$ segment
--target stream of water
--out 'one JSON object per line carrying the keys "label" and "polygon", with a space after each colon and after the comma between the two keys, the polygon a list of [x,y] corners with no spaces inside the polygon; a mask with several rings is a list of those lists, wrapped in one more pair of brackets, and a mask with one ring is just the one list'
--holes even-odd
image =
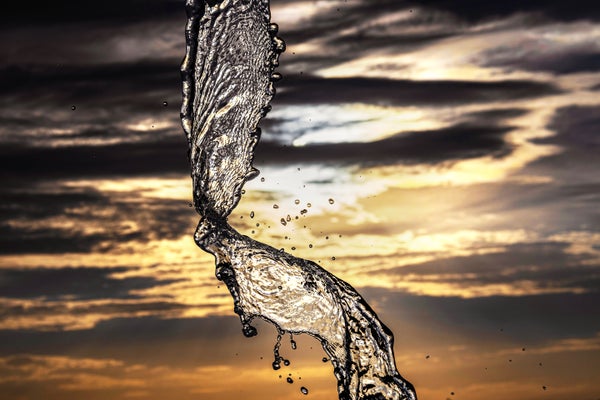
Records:
{"label": "stream of water", "polygon": [[[275,71],[280,53],[285,50],[284,42],[277,36],[277,25],[270,23],[269,0],[187,0],[186,55],[182,64],[183,91],[182,124],[188,140],[195,209],[201,216],[194,238],[198,246],[215,256],[217,278],[226,284],[234,300],[234,310],[240,317],[243,333],[249,337],[258,333],[251,324],[253,319],[261,318],[274,324],[281,334],[309,334],[320,341],[334,368],[340,400],[414,400],[416,396],[413,386],[397,372],[393,352],[393,335],[354,288],[310,260],[301,259],[240,234],[228,224],[227,218],[240,200],[244,183],[259,173],[252,165],[254,149],[260,137],[259,122],[270,109],[270,102],[275,93],[274,82],[282,77]],[[273,368],[278,369],[284,361],[275,345]]]}

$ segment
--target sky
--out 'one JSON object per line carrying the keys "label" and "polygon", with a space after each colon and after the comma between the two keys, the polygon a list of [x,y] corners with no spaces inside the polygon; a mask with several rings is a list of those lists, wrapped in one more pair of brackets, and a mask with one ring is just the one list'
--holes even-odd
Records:
{"label": "sky", "polygon": [[[355,287],[393,331],[399,372],[415,386],[420,399],[600,400],[600,174],[600,8],[583,1],[371,0],[271,0],[272,17],[288,47],[280,59],[281,79],[256,152],[255,164],[262,174],[246,184],[245,195],[229,220],[242,233],[318,263]],[[214,278],[214,260],[195,246],[192,235],[199,217],[192,208],[187,146],[179,118],[185,15],[182,0],[112,0],[90,3],[61,0],[50,2],[4,2],[0,21],[0,400],[153,399],[336,399],[336,383],[318,341],[300,334],[296,351],[285,336],[280,352],[292,363],[276,372],[271,367],[276,330],[268,323],[258,322],[259,336],[245,339],[226,287]]]}

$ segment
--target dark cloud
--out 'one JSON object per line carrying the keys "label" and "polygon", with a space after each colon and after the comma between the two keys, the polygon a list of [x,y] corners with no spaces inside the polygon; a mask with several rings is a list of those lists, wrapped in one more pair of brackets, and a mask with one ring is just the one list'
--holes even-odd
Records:
{"label": "dark cloud", "polygon": [[[291,70],[290,65],[295,66],[294,70],[301,70],[300,66],[306,63],[308,72],[360,57],[381,49],[391,52],[408,52],[459,33],[462,28],[450,15],[437,12],[426,12],[416,13],[410,18],[383,22],[379,20],[394,12],[409,11],[411,4],[400,1],[366,2],[338,3],[339,7],[322,8],[320,12],[310,16],[310,29],[306,29],[306,24],[299,24],[293,27],[281,26],[280,35],[291,46],[313,40],[321,41],[331,50],[319,57],[312,55],[298,56],[288,53],[282,56],[282,69]],[[364,19],[368,15],[368,20]]]}
{"label": "dark cloud", "polygon": [[[555,181],[567,185],[579,185],[580,189],[586,187],[592,190],[589,195],[598,197],[593,187],[597,179],[597,175],[589,172],[600,168],[600,161],[597,155],[600,150],[600,141],[598,133],[600,129],[600,106],[582,106],[574,105],[558,109],[547,128],[554,132],[553,136],[534,140],[535,143],[555,145],[560,147],[560,152],[540,159],[527,166],[528,172],[539,174],[544,174],[551,170]],[[597,214],[594,220],[598,220]]]}
{"label": "dark cloud", "polygon": [[[26,152],[41,152],[42,159],[47,156],[53,158],[57,168],[49,168],[55,171],[70,163],[70,170],[81,161],[84,169],[102,169],[100,165],[94,164],[88,145],[106,145],[125,142],[133,143],[167,139],[175,142],[181,138],[181,154],[185,154],[187,148],[180,128],[179,113],[181,83],[177,63],[147,62],[149,63],[114,64],[99,66],[59,67],[8,67],[0,77],[0,90],[4,95],[0,101],[0,133],[3,142],[0,153],[22,154]],[[89,161],[73,159],[69,162],[65,157],[69,157],[69,150],[56,157],[64,143],[83,146],[73,151]],[[37,164],[28,160],[26,166],[17,161],[12,171],[23,166],[22,173],[32,176],[26,171],[37,168]],[[170,146],[166,145],[164,154],[167,158]],[[185,156],[182,156],[180,165],[185,166]],[[10,180],[10,174],[7,170],[3,175]]]}
{"label": "dark cloud", "polygon": [[[544,226],[536,228],[551,235],[571,230],[576,231],[583,229],[597,231],[595,227],[600,226],[600,212],[595,206],[600,200],[600,194],[597,183],[593,182],[593,178],[582,173],[571,163],[563,169],[554,173],[554,181],[548,184],[507,187],[504,193],[511,189],[511,196],[506,196],[502,200],[490,198],[490,204],[502,204],[503,208],[512,212],[513,218],[517,217],[523,221],[528,221],[528,224],[516,224],[527,230],[534,221],[544,221]],[[531,168],[532,172],[547,171],[547,160],[534,163],[539,169]],[[550,157],[550,164],[557,161],[556,157]],[[514,221],[504,226],[516,226]],[[497,195],[502,197],[502,191]],[[587,161],[584,156],[583,163]]]}
{"label": "dark cloud", "polygon": [[399,134],[389,138],[369,143],[346,143],[316,144],[298,147],[277,145],[270,142],[261,143],[257,146],[256,155],[256,161],[260,164],[272,162],[315,162],[372,165],[422,162],[435,163],[448,160],[461,159],[490,155],[500,157],[510,153],[512,147],[504,141],[503,136],[512,129],[507,127],[474,126],[465,124],[433,131],[416,132]]}
{"label": "dark cloud", "polygon": [[[169,135],[135,143],[120,143],[112,145],[48,147],[32,147],[17,145],[6,145],[0,148],[0,176],[9,181],[26,179],[33,182],[46,179],[146,175],[159,175],[171,173],[186,174],[189,168],[187,157],[187,144],[183,136]],[[447,159],[467,158],[490,154],[503,155],[510,149],[502,136],[512,129],[506,126],[482,125],[467,123],[435,131],[400,134],[391,138],[371,143],[349,143],[318,145],[299,147],[284,147],[265,141],[261,142],[257,149],[257,160],[261,163],[278,162],[282,160],[309,162],[333,161],[366,163],[371,162],[397,162],[403,160],[419,160],[435,162]],[[378,91],[385,91],[382,86],[373,88],[372,99],[367,92],[361,97],[354,87],[344,94],[342,90],[333,95],[328,95],[334,88],[320,95],[322,101],[375,100]],[[269,123],[275,132],[278,121],[273,120]],[[309,93],[309,88],[302,88],[305,94]],[[423,90],[424,102],[427,90]],[[118,137],[119,133],[114,131],[113,136]],[[79,137],[87,133],[80,131]],[[487,96],[473,93],[474,96]],[[476,121],[478,117],[474,116],[472,120]],[[93,136],[95,130],[88,133]],[[120,136],[128,134],[124,131]]]}
{"label": "dark cloud", "polygon": [[[82,117],[94,118],[95,125],[104,128],[103,124],[111,124],[135,113],[171,113],[179,107],[181,83],[178,64],[174,62],[156,62],[108,64],[100,66],[56,67],[6,67],[0,76],[0,92],[6,95],[4,102],[9,107],[45,107],[66,112],[64,119],[71,123],[80,121]],[[322,78],[306,75],[289,75],[276,85],[282,90],[275,96],[273,104],[326,103],[344,103],[355,102],[394,105],[447,105],[533,98],[561,93],[558,88],[549,83],[522,81],[477,82],[473,81],[417,81],[376,78]],[[25,127],[35,126],[37,120],[32,121],[14,114],[4,115],[4,123],[21,124]],[[48,115],[42,115],[39,125],[46,126],[53,121]],[[77,106],[76,112],[71,112],[71,105]],[[163,101],[168,101],[169,107],[163,107]]]}
{"label": "dark cloud", "polygon": [[[0,330],[0,355],[23,354],[60,354],[73,356],[121,359],[135,364],[142,363],[163,365],[167,363],[176,366],[190,365],[196,367],[213,364],[219,364],[232,357],[232,345],[239,342],[240,346],[245,345],[238,317],[209,317],[205,318],[165,319],[154,317],[142,318],[117,318],[100,322],[92,329],[69,331],[49,331],[45,332],[22,330]],[[265,334],[258,337],[262,341],[274,341],[274,336]]]}
{"label": "dark cloud", "polygon": [[516,285],[521,282],[527,282],[537,289],[556,289],[583,290],[597,292],[600,287],[600,266],[593,264],[594,256],[590,254],[572,254],[566,251],[568,243],[550,243],[522,244],[508,246],[504,251],[491,253],[438,259],[433,261],[386,270],[379,273],[409,277],[409,281],[420,282],[445,282],[462,287],[466,289],[498,284]]}
{"label": "dark cloud", "polygon": [[28,228],[15,228],[8,225],[2,225],[0,229],[2,236],[0,240],[0,255],[13,254],[38,254],[43,253],[58,254],[66,252],[73,253],[77,253],[90,252],[102,243],[113,241],[117,238],[124,240],[142,239],[141,232],[129,233],[123,235],[107,234],[84,234],[80,231],[68,231],[57,229],[40,227]]}
{"label": "dark cloud", "polygon": [[104,268],[94,267],[77,268],[67,267],[63,268],[29,268],[25,269],[13,268],[0,268],[0,297],[25,299],[43,297],[51,301],[67,297],[71,300],[110,299],[140,298],[131,292],[135,290],[142,290],[176,282],[176,280],[159,280],[154,277],[137,277],[115,278],[110,275],[136,270],[135,268],[125,267]]}
{"label": "dark cloud", "polygon": [[586,49],[581,47],[570,49],[558,49],[552,52],[537,53],[534,51],[527,53],[515,53],[513,47],[504,47],[492,49],[483,53],[483,65],[489,67],[503,67],[509,70],[524,70],[550,72],[557,74],[565,74],[587,72],[594,72],[600,70],[600,53],[593,48]]}
{"label": "dark cloud", "polygon": [[518,80],[489,82],[461,81],[421,81],[399,80],[376,78],[323,78],[306,76],[301,78],[294,76],[289,76],[277,85],[284,90],[276,95],[274,103],[292,104],[305,103],[315,104],[330,103],[350,103],[355,102],[388,105],[454,105],[472,103],[494,102],[539,97],[562,92],[552,84]]}
{"label": "dark cloud", "polygon": [[[38,321],[47,321],[40,330],[64,331],[65,327],[79,326],[66,318],[66,317],[87,319],[93,326],[96,317],[100,316],[108,320],[128,315],[145,314],[160,317],[174,314],[179,315],[191,306],[175,302],[165,301],[127,301],[127,299],[114,299],[110,302],[96,303],[91,303],[83,301],[69,303],[61,301],[50,301],[31,305],[17,304],[5,306],[0,313],[0,324],[4,325],[7,320],[18,318],[27,326],[33,326],[32,330],[39,328]],[[211,305],[194,305],[193,307],[198,309],[211,307]]]}
{"label": "dark cloud", "polygon": [[[576,0],[567,2],[559,0],[538,0],[518,1],[512,0],[497,2],[483,2],[476,0],[416,0],[409,3],[418,6],[423,6],[446,11],[453,14],[462,19],[473,22],[509,16],[513,14],[526,12],[539,14],[555,20],[563,21],[584,20],[596,20],[600,19],[600,10],[596,7],[591,7],[589,2],[582,0]],[[387,5],[391,4],[389,0],[373,1],[373,7],[380,3]]]}
{"label": "dark cloud", "polygon": [[92,146],[77,146],[52,148],[17,146],[3,146],[0,150],[0,176],[8,180],[12,178],[27,179],[32,181],[64,177],[98,177],[138,175],[161,175],[171,173],[186,173],[189,169],[187,158],[187,143],[182,134],[180,138],[171,137],[158,141],[135,143],[122,143],[114,145]]}
{"label": "dark cloud", "polygon": [[176,0],[127,0],[123,1],[109,0],[97,3],[92,7],[87,7],[77,0],[59,0],[50,2],[35,0],[35,1],[3,3],[0,20],[4,29],[15,25],[36,27],[40,25],[58,25],[68,23],[75,23],[99,21],[109,21],[113,23],[120,23],[128,21],[135,21],[162,18],[175,15],[184,17],[184,2]]}
{"label": "dark cloud", "polygon": [[[194,223],[194,212],[185,201],[156,198],[146,198],[134,191],[121,194],[110,193],[103,194],[91,188],[74,190],[57,187],[54,192],[39,188],[32,182],[25,182],[19,187],[0,191],[6,200],[0,209],[0,254],[81,253],[100,251],[108,251],[121,243],[135,241],[145,242],[157,239],[175,239],[193,231]],[[60,224],[54,226],[50,218],[60,222],[69,228],[62,228]]]}
{"label": "dark cloud", "polygon": [[[408,51],[417,49],[433,43],[440,40],[455,36],[457,32],[437,32],[433,26],[431,32],[417,33],[412,33],[408,32],[404,33],[389,34],[381,33],[377,34],[376,28],[371,32],[364,32],[340,36],[330,41],[329,44],[338,47],[339,52],[338,58],[332,58],[338,61],[346,59],[351,59],[361,55],[372,53],[374,49],[386,48],[389,51]],[[406,26],[407,30],[415,26]],[[430,23],[435,21],[429,21]],[[417,25],[416,23],[411,25]]]}
{"label": "dark cloud", "polygon": [[107,201],[105,197],[96,192],[82,191],[46,192],[38,190],[26,191],[7,191],[5,186],[4,190],[0,190],[3,200],[0,204],[0,220],[28,218],[38,218],[51,217],[65,214],[67,209],[69,209],[86,206],[95,206]]}
{"label": "dark cloud", "polygon": [[74,105],[79,106],[78,112],[85,110],[85,105],[95,104],[107,108],[118,105],[126,109],[117,111],[148,111],[159,112],[164,109],[163,101],[173,101],[175,107],[180,100],[181,84],[179,69],[179,61],[145,61],[128,63],[103,63],[99,65],[53,65],[49,66],[31,65],[13,65],[3,68],[0,72],[0,93],[4,94],[4,104],[14,106],[34,105],[38,106],[42,105],[67,111]]}
{"label": "dark cloud", "polygon": [[558,109],[549,126],[552,131],[556,132],[555,136],[537,140],[537,143],[557,144],[568,149],[585,149],[590,151],[600,148],[600,135],[597,134],[600,132],[600,106],[574,106],[565,107]]}
{"label": "dark cloud", "polygon": [[555,294],[531,296],[495,296],[466,299],[454,297],[413,296],[379,288],[366,288],[360,291],[368,301],[372,301],[379,305],[378,313],[384,322],[389,321],[390,328],[396,333],[396,341],[404,348],[422,348],[435,347],[449,343],[469,343],[472,347],[482,352],[489,351],[492,346],[499,347],[509,343],[520,348],[526,343],[534,343],[539,346],[558,340],[569,338],[594,337],[600,329],[600,310],[596,305],[600,298],[600,292],[584,294]]}
{"label": "dark cloud", "polygon": [[[600,13],[583,0],[577,0],[572,4],[557,0],[547,1],[543,0],[490,2],[483,2],[476,0],[420,0],[408,1],[386,0],[376,0],[347,3],[338,2],[337,7],[332,7],[310,17],[310,29],[306,29],[303,25],[290,29],[282,28],[282,37],[291,43],[299,43],[315,39],[321,39],[331,44],[334,49],[338,46],[342,52],[332,54],[333,58],[345,59],[344,52],[350,52],[349,58],[380,48],[412,48],[454,35],[458,35],[466,26],[491,20],[505,18],[515,14],[529,13],[537,18],[528,21],[539,24],[549,20],[567,21],[600,19]],[[416,10],[412,18],[392,22],[380,23],[377,18],[396,12],[410,12]],[[365,15],[370,19],[371,24],[365,23]],[[348,31],[354,32],[349,34],[343,33]]]}
{"label": "dark cloud", "polygon": [[522,108],[508,108],[504,109],[494,109],[474,112],[466,114],[466,116],[470,120],[475,122],[482,123],[493,121],[497,123],[504,120],[513,118],[520,117],[529,113],[529,110]]}

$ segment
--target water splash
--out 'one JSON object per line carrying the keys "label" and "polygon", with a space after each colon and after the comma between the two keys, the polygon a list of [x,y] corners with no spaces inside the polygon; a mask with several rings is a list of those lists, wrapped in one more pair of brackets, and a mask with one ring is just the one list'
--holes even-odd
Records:
{"label": "water splash", "polygon": [[[244,335],[251,337],[258,333],[251,324],[253,319],[259,317],[272,323],[280,330],[274,352],[273,368],[278,369],[284,360],[278,351],[283,334],[309,334],[319,340],[333,365],[338,384],[339,398],[343,400],[414,400],[416,396],[413,386],[401,377],[396,368],[393,353],[393,336],[362,297],[349,285],[310,260],[301,259],[240,234],[228,224],[227,217],[240,200],[244,183],[259,173],[252,165],[254,148],[260,137],[259,121],[270,109],[269,103],[275,93],[273,83],[282,77],[273,70],[278,64],[279,54],[285,50],[284,42],[277,37],[277,25],[270,23],[269,0],[187,0],[186,55],[182,64],[183,91],[182,124],[188,140],[193,186],[194,207],[201,217],[194,236],[197,246],[215,256],[217,278],[225,283],[234,300],[234,312],[239,315]],[[283,225],[290,221],[281,219]]]}

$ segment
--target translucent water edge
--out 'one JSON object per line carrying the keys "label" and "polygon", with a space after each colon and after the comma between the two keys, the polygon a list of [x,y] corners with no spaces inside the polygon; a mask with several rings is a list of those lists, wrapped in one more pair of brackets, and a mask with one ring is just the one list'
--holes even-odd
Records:
{"label": "translucent water edge", "polygon": [[274,324],[280,333],[274,352],[273,368],[278,369],[284,360],[278,353],[279,341],[284,333],[311,335],[319,340],[333,365],[340,400],[412,400],[417,398],[413,386],[397,372],[393,352],[393,335],[354,288],[310,260],[301,259],[240,234],[227,223],[227,217],[239,202],[244,183],[259,173],[252,165],[255,146],[260,137],[259,121],[270,109],[270,102],[275,93],[274,82],[281,78],[274,70],[278,63],[279,54],[285,50],[284,42],[277,36],[277,25],[270,24],[269,0],[187,0],[186,54],[182,64],[183,100],[181,113],[182,123],[188,141],[195,210],[202,216],[193,238],[198,246],[215,257],[217,278],[226,284],[234,300],[234,310],[240,317],[243,333],[249,337],[258,334],[250,322],[258,317]]}

